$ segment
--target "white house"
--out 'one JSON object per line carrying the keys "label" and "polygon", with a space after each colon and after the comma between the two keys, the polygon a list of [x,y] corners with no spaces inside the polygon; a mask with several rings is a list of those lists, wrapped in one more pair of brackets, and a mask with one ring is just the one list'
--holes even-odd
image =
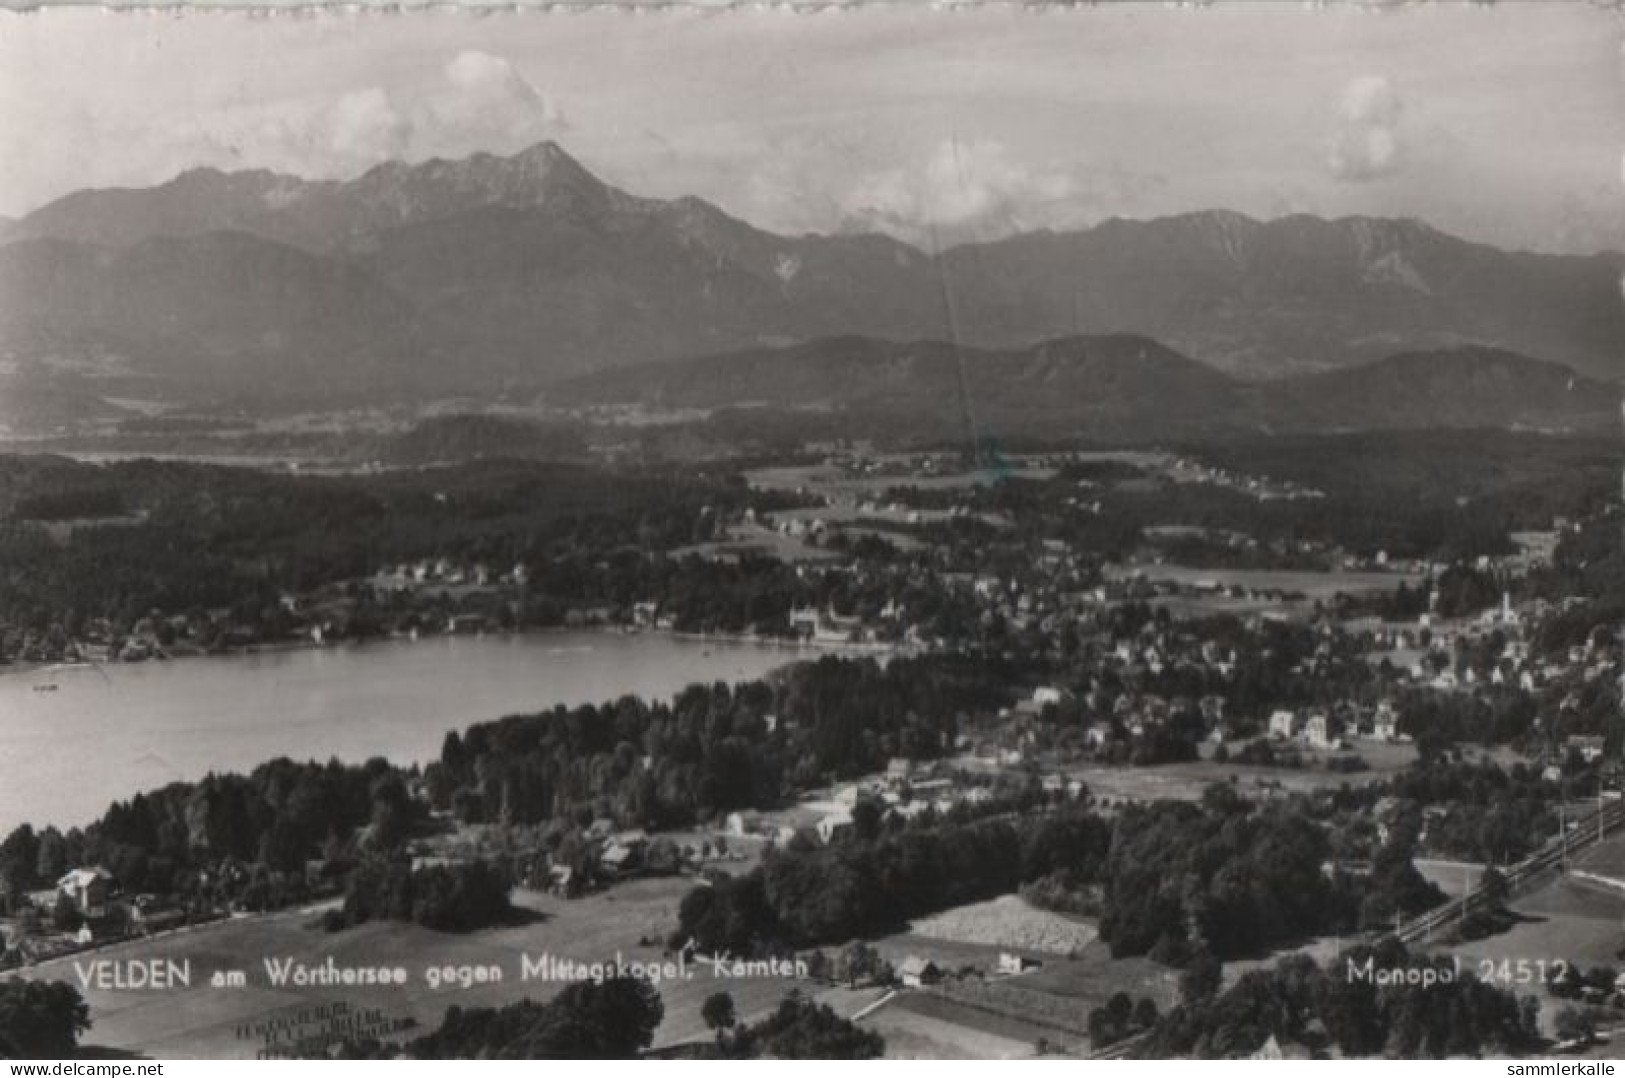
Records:
{"label": "white house", "polygon": [[106,869],[99,867],[80,867],[69,872],[56,883],[57,892],[68,899],[81,914],[88,917],[99,917],[105,915],[108,901],[113,890],[114,878]]}
{"label": "white house", "polygon": [[1001,952],[998,957],[997,964],[997,971],[1002,974],[1015,975],[1037,967],[1041,965],[1038,961],[1012,952]]}
{"label": "white house", "polygon": [[817,821],[816,829],[821,841],[827,844],[838,834],[852,826],[853,819],[850,811],[844,810],[826,815]]}
{"label": "white house", "polygon": [[1340,743],[1335,724],[1325,712],[1316,711],[1307,718],[1303,731],[1304,740],[1312,747],[1319,750],[1328,750],[1337,747]]}
{"label": "white house", "polygon": [[1603,736],[1593,735],[1577,735],[1566,738],[1566,744],[1569,749],[1578,751],[1583,759],[1588,763],[1594,762],[1603,756],[1605,743]]}
{"label": "white house", "polygon": [[1060,705],[1064,698],[1063,690],[1055,687],[1044,686],[1035,689],[1032,695],[1032,703],[1040,709],[1045,706],[1051,704]]}
{"label": "white house", "polygon": [[729,836],[742,837],[755,833],[760,828],[760,817],[758,813],[748,811],[744,812],[737,811],[728,814],[725,820],[725,831]]}
{"label": "white house", "polygon": [[916,956],[909,956],[898,968],[898,975],[903,984],[908,987],[919,988],[934,984],[940,981],[942,976],[941,971],[933,961]]}
{"label": "white house", "polygon": [[1289,710],[1281,709],[1271,713],[1268,724],[1268,732],[1271,737],[1279,739],[1290,739],[1295,735],[1298,729],[1297,715]]}
{"label": "white house", "polygon": [[1396,740],[1398,733],[1398,720],[1399,716],[1389,701],[1383,701],[1377,707],[1373,717],[1372,730],[1372,736],[1375,740],[1386,741]]}

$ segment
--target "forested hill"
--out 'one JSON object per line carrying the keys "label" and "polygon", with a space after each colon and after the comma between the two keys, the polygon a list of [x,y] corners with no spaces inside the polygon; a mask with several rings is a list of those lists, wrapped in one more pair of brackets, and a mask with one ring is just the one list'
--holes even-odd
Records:
{"label": "forested hill", "polygon": [[1194,432],[1248,431],[1301,432],[1452,427],[1492,427],[1557,431],[1602,430],[1614,422],[1621,388],[1554,364],[1495,349],[1468,347],[1395,355],[1372,364],[1263,383],[1238,381],[1145,337],[1117,336],[1064,338],[1017,350],[984,350],[930,340],[903,344],[845,336],[781,348],[752,350],[600,373],[566,382],[549,396],[563,405],[633,403],[655,408],[707,409],[765,407],[867,420],[878,429],[959,431],[972,424],[981,433],[1009,438],[1041,433],[1121,440],[1153,440]]}

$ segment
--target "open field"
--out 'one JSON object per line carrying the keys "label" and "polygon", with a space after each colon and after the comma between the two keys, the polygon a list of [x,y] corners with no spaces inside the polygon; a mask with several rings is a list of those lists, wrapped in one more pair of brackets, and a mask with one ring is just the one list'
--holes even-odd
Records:
{"label": "open field", "polygon": [[1605,840],[1585,850],[1574,858],[1573,865],[1575,869],[1595,874],[1599,876],[1625,882],[1625,832]]}
{"label": "open field", "polygon": [[[1102,765],[1066,766],[1060,768],[1068,779],[1080,779],[1095,798],[1117,801],[1144,802],[1162,799],[1194,801],[1200,799],[1204,789],[1214,783],[1232,783],[1243,796],[1265,799],[1291,792],[1302,792],[1362,785],[1381,779],[1408,766],[1416,758],[1413,745],[1355,741],[1351,751],[1366,761],[1368,770],[1350,773],[1335,772],[1312,766],[1301,768],[1253,766],[1204,760],[1162,765],[1152,768],[1113,767]],[[1304,750],[1306,758],[1316,755]]]}
{"label": "open field", "polygon": [[[522,956],[551,955],[561,960],[650,962],[662,959],[662,947],[640,943],[640,939],[660,940],[676,922],[676,906],[692,881],[674,878],[630,882],[612,890],[573,901],[522,891],[514,899],[535,918],[529,923],[466,935],[443,934],[399,923],[373,923],[332,935],[312,926],[309,911],[239,919],[77,957],[82,967],[92,959],[154,959],[190,964],[191,985],[158,992],[86,988],[94,1025],[83,1041],[88,1048],[177,1057],[253,1057],[265,1047],[268,1024],[282,1019],[297,1037],[321,1036],[332,1024],[319,1008],[345,1005],[351,1015],[374,1015],[368,1033],[386,1023],[415,1022],[409,1037],[437,1027],[447,1006],[497,1006],[522,998],[547,999],[564,987],[563,980],[522,979]],[[819,986],[783,978],[717,977],[710,966],[689,966],[691,978],[667,980],[660,985],[666,1013],[655,1042],[660,1046],[709,1035],[699,1014],[704,997],[720,989],[732,992],[742,1018],[770,1011],[790,986],[810,991]],[[407,971],[407,984],[363,987],[279,987],[269,983],[264,960],[291,958],[315,967],[330,957],[339,966],[401,966]],[[466,988],[430,985],[427,970],[444,967],[495,967],[502,980]],[[27,970],[25,976],[80,983],[72,960],[60,960]],[[244,970],[247,984],[236,988],[209,988],[213,973]]]}
{"label": "open field", "polygon": [[708,559],[736,559],[746,554],[761,554],[788,563],[823,561],[839,558],[840,553],[809,545],[800,538],[787,535],[758,524],[744,523],[730,526],[727,539],[710,541],[676,549],[672,553],[675,558],[692,554]]}
{"label": "open field", "polygon": [[1397,572],[1378,572],[1220,569],[1197,568],[1172,564],[1135,564],[1108,564],[1104,571],[1109,579],[1125,579],[1141,576],[1151,582],[1166,582],[1187,587],[1213,586],[1226,588],[1239,587],[1252,591],[1272,591],[1303,595],[1307,600],[1330,599],[1339,592],[1351,595],[1394,590],[1402,582],[1414,587],[1421,579],[1420,574]]}
{"label": "open field", "polygon": [[1200,594],[1185,594],[1156,596],[1147,600],[1154,609],[1165,610],[1174,618],[1183,619],[1225,616],[1239,618],[1257,615],[1266,615],[1292,621],[1307,620],[1313,613],[1311,600],[1277,600],[1258,597],[1234,597],[1222,593]]}
{"label": "open field", "polygon": [[1507,931],[1481,940],[1438,947],[1439,952],[1458,954],[1464,968],[1521,995],[1530,995],[1541,1001],[1543,1026],[1550,1034],[1554,1015],[1568,1003],[1551,995],[1539,981],[1543,964],[1548,976],[1555,971],[1555,963],[1570,963],[1586,969],[1599,965],[1618,966],[1620,948],[1625,942],[1625,895],[1576,880],[1557,876],[1550,884],[1512,902],[1510,908],[1524,919]]}
{"label": "open field", "polygon": [[1005,1059],[1030,1057],[1035,1054],[1035,1040],[1016,1035],[1027,1031],[1004,1024],[998,1032],[987,1028],[994,1020],[970,1009],[917,993],[909,993],[900,996],[863,1019],[862,1025],[881,1034],[886,1040],[886,1059]]}
{"label": "open field", "polygon": [[1062,961],[1048,961],[1039,969],[1020,978],[1020,986],[1028,991],[1040,992],[1074,1003],[1082,1014],[1105,1003],[1115,992],[1124,991],[1134,998],[1150,997],[1162,1010],[1173,1004],[1177,993],[1177,972],[1157,964],[1144,957],[1114,959],[1105,944],[1098,944],[1075,958]]}
{"label": "open field", "polygon": [[1452,898],[1458,898],[1477,888],[1478,882],[1484,871],[1483,865],[1444,860],[1417,858],[1414,864],[1423,877],[1440,888],[1444,893]]}

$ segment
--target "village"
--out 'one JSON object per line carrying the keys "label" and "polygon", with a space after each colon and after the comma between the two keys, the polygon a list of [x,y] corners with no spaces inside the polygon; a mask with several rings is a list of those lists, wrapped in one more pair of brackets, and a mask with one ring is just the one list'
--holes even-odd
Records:
{"label": "village", "polygon": [[[567,581],[550,564],[453,550],[377,565],[363,577],[277,591],[264,606],[148,612],[124,623],[107,616],[0,636],[7,655],[21,664],[195,662],[222,651],[365,646],[367,641],[570,629],[774,642],[792,663],[827,657],[884,671],[921,662],[970,663],[989,684],[946,713],[920,716],[929,732],[844,774],[785,773],[753,803],[658,827],[609,797],[543,822],[514,820],[508,803],[453,790],[443,768],[411,766],[402,774],[400,855],[413,874],[492,864],[512,880],[518,907],[547,910],[545,927],[503,927],[517,946],[566,945],[573,926],[648,960],[706,954],[670,937],[687,893],[750,878],[768,864],[937,831],[1085,815],[1111,822],[1171,801],[1205,807],[1223,787],[1248,805],[1310,804],[1337,822],[1336,871],[1367,872],[1405,820],[1419,766],[1496,769],[1536,792],[1512,808],[1455,800],[1420,805],[1414,863],[1448,894],[1472,893],[1487,866],[1509,866],[1621,796],[1601,713],[1621,672],[1619,644],[1608,627],[1587,625],[1589,599],[1541,587],[1564,545],[1613,520],[1552,519],[1548,530],[1518,532],[1509,552],[1448,561],[1226,527],[1142,522],[1123,543],[1094,535],[1127,502],[1152,515],[1196,486],[1291,508],[1324,502],[1323,492],[1169,454],[1049,454],[970,471],[940,453],[886,458],[834,452],[816,466],[757,470],[739,502],[699,506],[688,532],[706,539],[635,559],[584,558]],[[1049,890],[1026,888],[918,917],[888,934],[797,950],[809,987],[885,1033],[893,1052],[1091,1053],[1150,1025],[1179,996],[1176,973],[1142,955],[1116,956],[1099,940],[1098,887],[1083,887],[1057,907]],[[247,855],[215,860],[177,877],[173,892],[121,879],[119,865],[71,856],[84,837],[41,834],[29,890],[7,894],[2,966],[29,975],[102,953],[137,953],[267,932],[306,953],[330,932],[381,931],[342,922],[356,850],[278,854],[278,869]],[[1558,886],[1589,912],[1624,887],[1613,841],[1588,850]],[[806,720],[768,709],[750,736],[770,746],[815,737]],[[615,751],[627,784],[666,767],[652,750],[630,745]],[[695,1035],[697,1013],[676,1014],[662,1044]],[[1597,935],[1576,958],[1611,961],[1614,944]],[[622,902],[639,902],[647,917],[612,929]],[[733,590],[771,589],[773,603],[732,603]],[[433,1021],[434,1002],[414,1002],[414,1021]],[[364,854],[381,824],[375,820],[354,841]],[[479,956],[447,941],[453,965]],[[479,770],[461,782],[498,790]]]}

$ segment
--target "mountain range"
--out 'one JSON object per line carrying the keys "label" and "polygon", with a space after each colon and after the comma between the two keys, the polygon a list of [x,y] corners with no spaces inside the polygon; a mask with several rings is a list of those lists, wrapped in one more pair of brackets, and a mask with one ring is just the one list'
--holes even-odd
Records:
{"label": "mountain range", "polygon": [[[1618,297],[1625,256],[1512,253],[1452,237],[1413,220],[1295,216],[1264,222],[1221,210],[1146,221],[1112,220],[1076,233],[1034,232],[931,254],[885,235],[773,235],[696,198],[643,199],[604,183],[553,142],[513,155],[381,165],[350,181],[311,181],[264,171],[191,170],[156,188],[78,191],[0,227],[0,369],[15,394],[45,395],[69,411],[124,397],[262,409],[445,398],[527,397],[595,372],[745,350],[791,358],[831,337],[873,339],[853,356],[896,343],[957,339],[978,362],[995,355],[1056,356],[1055,340],[1147,338],[1146,355],[1195,359],[1226,393],[1249,397],[1243,383],[1290,379],[1417,354],[1538,357],[1599,379],[1617,379],[1625,316]],[[942,345],[901,345],[922,378]],[[1044,373],[1065,391],[1096,383],[1068,366]],[[1308,415],[1318,406],[1302,383],[1296,404]],[[785,359],[761,363],[789,377]],[[1170,416],[1186,406],[1168,397]]]}

